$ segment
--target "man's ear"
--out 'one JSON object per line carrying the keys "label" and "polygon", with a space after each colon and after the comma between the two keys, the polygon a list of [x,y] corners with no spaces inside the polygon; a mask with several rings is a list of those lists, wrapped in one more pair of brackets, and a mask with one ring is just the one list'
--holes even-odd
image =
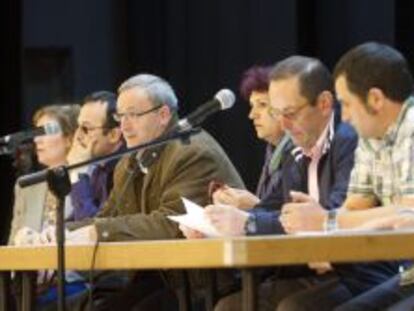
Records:
{"label": "man's ear", "polygon": [[117,144],[122,138],[122,133],[119,127],[115,127],[115,128],[110,129],[107,135],[108,139],[111,144]]}
{"label": "man's ear", "polygon": [[165,126],[168,125],[171,119],[172,115],[172,113],[170,109],[167,105],[163,105],[159,110],[159,114],[161,122],[161,125]]}
{"label": "man's ear", "polygon": [[384,94],[381,89],[377,88],[372,88],[367,92],[367,97],[366,104],[368,112],[370,112],[376,114],[382,110],[384,106],[386,99],[385,95]]}
{"label": "man's ear", "polygon": [[316,102],[316,106],[322,111],[323,115],[330,115],[330,112],[331,114],[333,108],[334,102],[333,94],[329,91],[325,90],[327,91],[322,91],[318,96]]}

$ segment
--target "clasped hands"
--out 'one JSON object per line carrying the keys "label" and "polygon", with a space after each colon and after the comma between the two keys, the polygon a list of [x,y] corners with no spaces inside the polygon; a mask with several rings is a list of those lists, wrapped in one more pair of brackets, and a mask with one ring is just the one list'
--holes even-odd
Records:
{"label": "clasped hands", "polygon": [[[28,227],[24,227],[18,230],[14,238],[14,245],[18,246],[39,245],[56,245],[56,227],[51,225],[45,228],[40,232]],[[71,245],[92,243],[96,241],[97,237],[95,226],[91,225],[92,226],[86,226],[76,230],[72,231],[65,229],[65,239],[66,244]]]}
{"label": "clasped hands", "polygon": [[323,229],[323,225],[326,218],[326,210],[315,200],[307,194],[295,191],[291,191],[290,194],[291,198],[291,202],[285,203],[282,207],[280,217],[279,219],[286,233],[296,233],[302,231],[320,231]]}
{"label": "clasped hands", "polygon": [[[323,230],[323,225],[327,216],[325,209],[315,200],[307,194],[301,192],[291,191],[290,194],[291,198],[291,202],[284,204],[282,208],[280,217],[279,219],[286,233],[293,234],[302,231],[319,231]],[[309,268],[313,269],[318,274],[322,274],[334,270],[329,262],[313,262],[308,264]]]}

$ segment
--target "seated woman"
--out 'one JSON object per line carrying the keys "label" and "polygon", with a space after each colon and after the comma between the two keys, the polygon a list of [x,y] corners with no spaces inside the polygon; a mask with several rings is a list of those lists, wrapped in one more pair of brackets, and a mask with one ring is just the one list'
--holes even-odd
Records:
{"label": "seated woman", "polygon": [[[55,213],[57,205],[57,200],[53,194],[48,190],[46,181],[38,184],[24,188],[20,188],[16,182],[15,189],[15,200],[13,210],[13,216],[11,232],[9,238],[9,244],[15,245],[30,244],[34,243],[37,235],[34,233],[39,233],[44,229],[50,225],[54,225],[56,221],[55,217]],[[66,155],[70,149],[73,137],[77,127],[77,119],[80,109],[78,105],[54,105],[44,107],[38,110],[33,117],[33,124],[37,127],[41,127],[50,122],[57,122],[60,126],[62,133],[50,135],[45,135],[39,136],[34,139],[36,149],[36,153],[39,163],[49,168],[66,164]],[[72,213],[70,204],[65,204],[65,216],[68,216]]]}
{"label": "seated woman", "polygon": [[[42,182],[28,187],[22,188],[16,182],[15,189],[15,200],[13,210],[13,216],[11,232],[9,236],[9,245],[27,245],[40,243],[42,239],[42,231],[50,234],[54,234],[54,226],[56,222],[56,217],[57,199],[48,189],[46,182]],[[37,127],[42,127],[47,124],[52,122],[56,122],[60,125],[61,133],[49,135],[38,136],[34,139],[37,159],[40,164],[48,168],[57,167],[66,163],[66,157],[71,147],[74,134],[77,128],[77,119],[80,108],[78,105],[53,105],[40,108],[33,117],[33,124]],[[41,271],[38,275],[38,302],[40,305],[56,299],[56,288],[52,286],[54,279],[53,275],[45,271]],[[67,281],[72,283],[66,285],[66,293],[69,295],[85,289],[85,284],[76,274],[66,274]],[[65,205],[65,218],[68,218],[73,212],[70,202],[66,200]]]}
{"label": "seated woman", "polygon": [[232,205],[242,209],[248,209],[252,208],[278,184],[279,177],[279,169],[283,153],[289,148],[289,138],[285,136],[280,123],[270,116],[269,111],[270,100],[268,93],[269,81],[268,76],[270,71],[270,67],[265,67],[253,66],[244,73],[240,86],[240,91],[242,98],[250,103],[250,111],[248,116],[252,121],[255,128],[257,137],[267,143],[265,158],[264,163],[255,194],[243,189],[237,189],[224,185],[214,192],[213,199],[215,203],[219,203]]}

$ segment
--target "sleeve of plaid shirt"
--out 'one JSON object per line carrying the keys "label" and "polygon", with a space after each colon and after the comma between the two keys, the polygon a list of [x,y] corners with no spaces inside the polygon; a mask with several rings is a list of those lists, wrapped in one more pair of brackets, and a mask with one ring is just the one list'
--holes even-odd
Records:
{"label": "sleeve of plaid shirt", "polygon": [[414,131],[402,133],[393,146],[381,156],[386,160],[377,160],[376,155],[370,147],[366,140],[360,139],[355,155],[355,164],[351,174],[348,190],[348,196],[356,194],[376,198],[385,205],[395,202],[393,199],[414,198]]}
{"label": "sleeve of plaid shirt", "polygon": [[414,199],[414,128],[412,133],[407,133],[400,141],[394,153],[393,170],[399,178],[398,183],[395,187],[399,192],[400,198],[407,198]]}
{"label": "sleeve of plaid shirt", "polygon": [[359,139],[358,145],[355,151],[355,155],[354,166],[351,172],[350,181],[348,187],[348,191],[347,196],[354,195],[354,194],[370,196],[375,196],[374,191],[372,180],[372,173],[374,157],[369,148],[365,140]]}

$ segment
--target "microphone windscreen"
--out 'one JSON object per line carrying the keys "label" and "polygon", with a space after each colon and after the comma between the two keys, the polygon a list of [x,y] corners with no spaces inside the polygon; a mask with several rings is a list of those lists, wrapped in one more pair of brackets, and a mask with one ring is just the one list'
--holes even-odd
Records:
{"label": "microphone windscreen", "polygon": [[47,135],[59,134],[63,132],[62,131],[60,124],[58,123],[60,122],[54,121],[46,123],[43,127],[44,129],[44,134]]}
{"label": "microphone windscreen", "polygon": [[221,110],[225,110],[230,108],[234,105],[235,101],[235,95],[232,90],[226,89],[221,89],[215,96],[215,98],[220,102]]}

